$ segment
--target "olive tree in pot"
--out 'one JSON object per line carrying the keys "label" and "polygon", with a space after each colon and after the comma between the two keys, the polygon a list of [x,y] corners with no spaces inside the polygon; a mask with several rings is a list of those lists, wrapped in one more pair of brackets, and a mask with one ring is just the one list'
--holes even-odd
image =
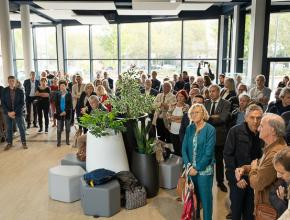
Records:
{"label": "olive tree in pot", "polygon": [[129,171],[128,161],[123,140],[122,136],[120,132],[127,130],[124,125],[125,120],[120,120],[116,119],[116,115],[111,112],[105,112],[97,109],[88,114],[83,115],[80,119],[80,125],[88,129],[87,137],[86,156],[86,170],[89,172],[96,169],[103,168],[116,172],[125,171]]}
{"label": "olive tree in pot", "polygon": [[132,68],[127,71],[121,74],[121,80],[118,81],[116,85],[116,95],[111,97],[108,101],[113,107],[112,111],[119,116],[118,117],[127,119],[125,124],[126,130],[125,132],[122,132],[130,168],[131,166],[132,154],[136,147],[137,143],[133,128],[140,120],[144,123],[147,116],[153,109],[153,105],[154,97],[146,95],[141,93],[139,81],[139,75],[135,69]]}
{"label": "olive tree in pot", "polygon": [[147,197],[150,198],[155,196],[158,194],[159,186],[159,171],[158,164],[154,150],[155,142],[155,138],[149,137],[149,132],[151,128],[151,122],[147,122],[149,124],[141,123],[141,127],[137,124],[134,125],[134,132],[136,139],[137,143],[137,147],[135,151],[133,151],[132,159],[132,163],[131,170],[139,181],[145,188],[147,193]]}

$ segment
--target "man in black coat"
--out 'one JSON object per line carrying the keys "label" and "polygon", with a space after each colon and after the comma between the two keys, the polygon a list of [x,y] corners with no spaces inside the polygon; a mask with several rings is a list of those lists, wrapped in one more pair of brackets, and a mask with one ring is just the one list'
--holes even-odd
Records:
{"label": "man in black coat", "polygon": [[235,175],[236,168],[249,164],[254,160],[260,158],[262,154],[262,150],[263,142],[259,137],[258,129],[263,113],[262,109],[259,105],[252,104],[246,109],[245,118],[245,122],[241,124],[235,126],[230,129],[228,133],[223,154],[224,154],[224,158],[226,170],[226,176],[229,183],[230,191],[231,209],[232,215],[232,219],[235,220],[245,219],[250,220],[254,220],[253,211],[254,213],[254,192],[250,185],[249,181],[248,176],[243,176],[241,180],[237,182]]}
{"label": "man in black coat", "polygon": [[16,80],[14,76],[9,76],[8,78],[8,82],[9,86],[3,89],[1,100],[3,111],[3,115],[7,126],[6,133],[7,133],[6,137],[7,145],[4,149],[4,150],[8,150],[12,147],[13,135],[13,123],[15,119],[16,124],[19,129],[22,145],[23,149],[27,149],[25,133],[25,127],[23,118],[24,100],[24,96],[23,92],[20,88],[16,88],[15,85]]}
{"label": "man in black coat", "polygon": [[159,92],[161,88],[159,87],[161,87],[161,83],[157,78],[157,73],[156,71],[152,71],[152,80],[151,78],[152,84],[152,88]]}
{"label": "man in black coat", "polygon": [[153,96],[157,96],[158,92],[158,91],[153,88],[152,87],[152,81],[150,79],[146,79],[144,89],[142,86],[141,91],[141,93],[144,94]]}
{"label": "man in black coat", "polygon": [[217,85],[211,85],[209,88],[209,93],[210,99],[205,101],[205,107],[208,112],[210,116],[208,122],[216,128],[216,144],[215,148],[216,170],[216,178],[218,187],[224,192],[227,192],[227,188],[224,184],[224,173],[223,154],[224,144],[226,139],[227,131],[227,127],[229,122],[230,114],[230,109],[231,107],[230,102],[221,98],[220,95],[220,87]]}
{"label": "man in black coat", "polygon": [[108,77],[108,73],[106,72],[104,72],[104,79],[107,79],[109,84],[110,89],[113,90],[113,86],[114,82],[112,78]]}
{"label": "man in black coat", "polygon": [[25,92],[25,98],[27,113],[26,120],[27,124],[27,128],[30,128],[31,122],[31,106],[33,106],[33,121],[34,127],[37,127],[37,108],[35,102],[34,104],[34,99],[35,101],[37,97],[35,95],[36,89],[38,88],[39,84],[39,80],[35,79],[35,72],[33,71],[31,71],[30,76],[30,78],[25,80],[23,84]]}

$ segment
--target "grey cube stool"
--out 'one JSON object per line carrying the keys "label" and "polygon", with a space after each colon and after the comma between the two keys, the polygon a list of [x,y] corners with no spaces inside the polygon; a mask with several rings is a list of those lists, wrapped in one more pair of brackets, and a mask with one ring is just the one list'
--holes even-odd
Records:
{"label": "grey cube stool", "polygon": [[55,166],[57,167],[50,168],[49,171],[49,194],[52,199],[64,202],[73,202],[79,200],[80,200],[80,186],[81,182],[80,179],[85,173],[85,171],[79,166]]}
{"label": "grey cube stool", "polygon": [[181,175],[183,164],[182,158],[178,156],[171,154],[169,158],[165,161],[160,162],[159,165],[159,181],[160,187],[167,189],[171,189],[176,188],[178,181],[180,175]]}
{"label": "grey cube stool", "polygon": [[61,165],[68,165],[79,166],[83,168],[85,171],[86,169],[86,162],[84,161],[80,161],[76,156],[76,154],[70,153],[71,154],[67,154],[64,158],[64,159],[61,160]]}
{"label": "grey cube stool", "polygon": [[88,186],[85,181],[81,177],[81,205],[83,209],[85,215],[94,216],[109,217],[120,211],[121,207],[120,189],[119,181],[115,180],[110,181],[107,183],[93,187]]}

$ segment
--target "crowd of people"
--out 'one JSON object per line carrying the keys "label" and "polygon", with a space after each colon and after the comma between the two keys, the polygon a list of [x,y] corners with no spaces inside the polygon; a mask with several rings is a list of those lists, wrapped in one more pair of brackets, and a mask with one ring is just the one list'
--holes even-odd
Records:
{"label": "crowd of people", "polygon": [[[214,83],[214,73],[206,73],[202,76],[198,70],[197,76],[189,76],[185,70],[180,75],[174,74],[172,79],[167,77],[161,82],[157,77],[158,73],[154,71],[149,75],[141,71],[139,80],[141,94],[155,96],[153,105],[155,110],[151,115],[152,123],[159,139],[165,142],[173,144],[174,154],[182,157],[196,188],[198,201],[201,201],[203,209],[203,219],[208,220],[212,219],[213,204],[212,197],[213,177],[215,176],[218,188],[224,192],[228,191],[225,181],[225,177],[228,182],[231,213],[226,217],[236,220],[246,219],[251,220],[256,212],[255,208],[259,204],[266,204],[273,208],[280,215],[286,210],[288,201],[287,192],[290,182],[290,151],[287,146],[290,142],[290,125],[289,121],[290,103],[290,84],[289,77],[285,76],[279,84],[275,93],[275,100],[269,103],[272,90],[265,86],[266,81],[264,75],[258,75],[255,80],[256,84],[250,89],[243,82],[241,76],[234,78],[228,77],[224,74],[219,74],[217,83]],[[92,110],[97,109],[110,112],[115,107],[105,102],[108,98],[118,92],[118,83],[108,76],[106,72],[97,76],[93,83],[83,84],[81,75],[75,74],[70,82],[66,76],[61,78],[56,74],[45,72],[41,74],[40,79],[36,79],[35,72],[30,72],[30,78],[24,81],[23,86],[12,76],[8,77],[8,87],[0,88],[1,96],[1,132],[6,131],[5,139],[8,143],[4,150],[9,150],[12,146],[13,136],[16,126],[18,127],[23,148],[27,150],[26,137],[26,130],[33,126],[39,128],[38,133],[47,133],[51,122],[51,127],[57,126],[57,147],[61,146],[61,133],[65,130],[65,142],[69,146],[70,128],[84,114],[89,114]],[[85,144],[86,129],[79,126],[79,130],[84,134],[79,140],[80,145]]]}

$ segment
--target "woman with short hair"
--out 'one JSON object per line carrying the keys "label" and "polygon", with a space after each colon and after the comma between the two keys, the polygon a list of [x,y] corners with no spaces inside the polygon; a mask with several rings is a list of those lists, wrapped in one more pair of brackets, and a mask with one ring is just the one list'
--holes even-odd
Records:
{"label": "woman with short hair", "polygon": [[39,87],[36,89],[36,93],[35,94],[37,97],[37,108],[38,114],[39,128],[38,133],[42,133],[43,131],[43,117],[44,115],[45,123],[45,133],[48,133],[49,119],[49,109],[50,103],[49,99],[50,93],[50,89],[47,85],[47,79],[45,78],[41,78]]}
{"label": "woman with short hair", "polygon": [[[213,126],[206,122],[209,118],[208,113],[203,104],[195,104],[188,110],[188,116],[191,122],[189,126],[187,127],[182,146],[182,157],[185,165],[189,170],[188,174],[193,182],[197,193],[198,203],[202,202],[203,210],[203,220],[211,220],[212,218],[213,203],[212,188],[213,184],[214,164],[214,157],[216,137],[216,131]],[[199,215],[199,209],[198,212]]]}

